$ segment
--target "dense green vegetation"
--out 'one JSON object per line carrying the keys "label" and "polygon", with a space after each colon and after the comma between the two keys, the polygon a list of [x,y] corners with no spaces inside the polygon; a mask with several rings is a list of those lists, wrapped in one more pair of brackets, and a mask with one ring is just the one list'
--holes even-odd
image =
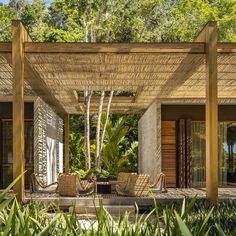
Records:
{"label": "dense green vegetation", "polygon": [[116,42],[134,42],[187,41],[192,41],[208,20],[218,21],[219,33],[220,41],[236,41],[236,5],[235,0],[194,0],[190,1],[182,0],[113,0],[106,1],[102,0],[54,0],[50,4],[46,4],[44,0],[33,0],[29,3],[25,0],[10,0],[9,4],[1,6],[0,11],[0,40],[5,41],[10,40],[10,30],[11,19],[21,18],[35,41],[65,41],[76,42],[83,41],[85,37],[86,27],[88,31],[94,31],[96,39],[91,39],[98,42],[107,40],[107,35],[109,35],[109,41]]}
{"label": "dense green vegetation", "polygon": [[[137,115],[127,116],[111,115],[109,119],[106,131],[105,139],[103,147],[103,152],[102,159],[103,161],[102,168],[107,171],[111,177],[115,176],[118,172],[126,170],[130,172],[137,171],[138,141],[137,143],[138,136],[137,129],[139,116]],[[77,116],[75,117],[71,117],[71,128],[70,141],[71,157],[70,162],[71,170],[80,173],[84,173],[80,171],[85,167],[84,148],[84,137],[83,116]],[[91,136],[90,134],[91,142],[92,168],[95,168],[94,164],[95,160],[95,138],[96,124],[94,121],[91,126]],[[79,132],[77,127],[80,127]]]}
{"label": "dense green vegetation", "polygon": [[144,215],[139,213],[138,207],[136,217],[131,218],[128,213],[121,216],[115,221],[111,215],[106,210],[101,203],[99,212],[95,215],[97,219],[91,220],[83,221],[74,213],[70,214],[61,211],[56,206],[46,207],[32,201],[28,204],[24,205],[19,204],[13,196],[5,200],[4,199],[7,191],[12,187],[13,183],[0,195],[0,234],[3,235],[68,235],[99,235],[103,236],[122,235],[143,235],[147,236],[152,235],[166,235],[170,236],[183,235],[235,235],[236,231],[236,214],[235,210],[236,206],[236,201],[220,203],[218,208],[213,208],[208,202],[200,200],[196,201],[196,197],[189,201],[183,201],[183,204],[159,206],[154,202],[153,209]]}

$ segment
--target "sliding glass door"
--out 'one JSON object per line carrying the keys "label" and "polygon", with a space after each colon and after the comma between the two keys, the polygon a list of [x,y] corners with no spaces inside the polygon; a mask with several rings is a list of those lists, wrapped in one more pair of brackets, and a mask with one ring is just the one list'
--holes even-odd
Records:
{"label": "sliding glass door", "polygon": [[205,142],[205,122],[198,122],[192,121],[191,125],[192,145],[191,149],[192,159],[192,186],[195,187],[201,187],[205,186],[205,159],[206,155]]}
{"label": "sliding glass door", "polygon": [[[236,186],[236,122],[219,122],[218,132],[219,144],[219,154],[218,158],[219,162],[219,186]],[[206,159],[205,152],[205,122],[192,121],[191,129],[192,139],[191,151],[192,157],[192,187],[205,187],[205,157]]]}

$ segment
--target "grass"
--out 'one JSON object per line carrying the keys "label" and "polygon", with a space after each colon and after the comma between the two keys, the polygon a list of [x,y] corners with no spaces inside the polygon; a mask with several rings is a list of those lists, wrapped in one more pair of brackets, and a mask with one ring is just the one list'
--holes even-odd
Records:
{"label": "grass", "polygon": [[[214,208],[206,201],[197,201],[195,197],[190,201],[184,200],[182,204],[173,205],[159,206],[154,202],[153,208],[148,214],[142,215],[138,214],[138,208],[134,222],[131,223],[130,218],[128,213],[121,216],[118,220],[114,220],[102,205],[101,202],[100,210],[97,214],[97,220],[84,222],[79,219],[75,213],[70,214],[60,211],[56,206],[52,209],[47,208],[32,201],[28,204],[19,204],[14,196],[4,199],[6,193],[20,177],[19,176],[0,196],[0,235],[78,235],[96,235],[100,236],[121,235],[127,236],[144,235],[148,236],[151,235],[236,235],[236,201],[220,203],[219,208]],[[54,214],[47,213],[53,210]]]}

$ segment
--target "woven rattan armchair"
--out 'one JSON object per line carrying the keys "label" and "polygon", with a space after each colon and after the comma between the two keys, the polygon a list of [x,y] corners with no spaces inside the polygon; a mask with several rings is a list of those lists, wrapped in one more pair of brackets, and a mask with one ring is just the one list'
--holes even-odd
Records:
{"label": "woven rattan armchair", "polygon": [[127,178],[126,183],[122,182],[120,183],[118,182],[116,186],[116,190],[119,195],[136,197],[147,196],[148,196],[149,192],[149,181],[150,179],[149,175],[143,174],[129,173],[129,174],[125,176],[126,175],[121,176]]}
{"label": "woven rattan armchair", "polygon": [[79,195],[89,195],[93,193],[95,189],[95,183],[93,182],[89,182],[86,180],[81,180],[77,174],[75,173],[71,173],[69,174],[61,174],[59,177],[59,194],[60,196],[75,197]]}
{"label": "woven rattan armchair", "polygon": [[36,173],[32,173],[30,176],[30,191],[33,193],[40,192],[55,193],[58,189],[58,183],[56,182],[53,183],[48,185],[44,184],[42,180],[40,178]]}
{"label": "woven rattan armchair", "polygon": [[149,186],[149,190],[154,193],[158,193],[159,192],[164,193],[168,192],[166,185],[166,178],[165,174],[161,172],[162,173],[158,174],[156,179],[154,183],[150,185]]}

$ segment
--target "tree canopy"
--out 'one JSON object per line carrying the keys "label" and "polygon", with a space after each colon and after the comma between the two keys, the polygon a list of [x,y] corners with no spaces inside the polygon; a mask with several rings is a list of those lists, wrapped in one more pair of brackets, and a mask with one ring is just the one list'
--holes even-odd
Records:
{"label": "tree canopy", "polygon": [[155,42],[192,41],[197,34],[209,20],[218,21],[219,41],[236,42],[236,0],[193,0],[189,1],[183,0],[81,0],[55,0],[49,4],[42,0],[34,0],[29,2],[25,0],[10,0],[9,4],[0,5],[0,41],[11,41],[11,20],[16,19],[21,19],[29,31],[35,41],[63,42],[83,42],[89,34],[88,41],[101,42]]}

